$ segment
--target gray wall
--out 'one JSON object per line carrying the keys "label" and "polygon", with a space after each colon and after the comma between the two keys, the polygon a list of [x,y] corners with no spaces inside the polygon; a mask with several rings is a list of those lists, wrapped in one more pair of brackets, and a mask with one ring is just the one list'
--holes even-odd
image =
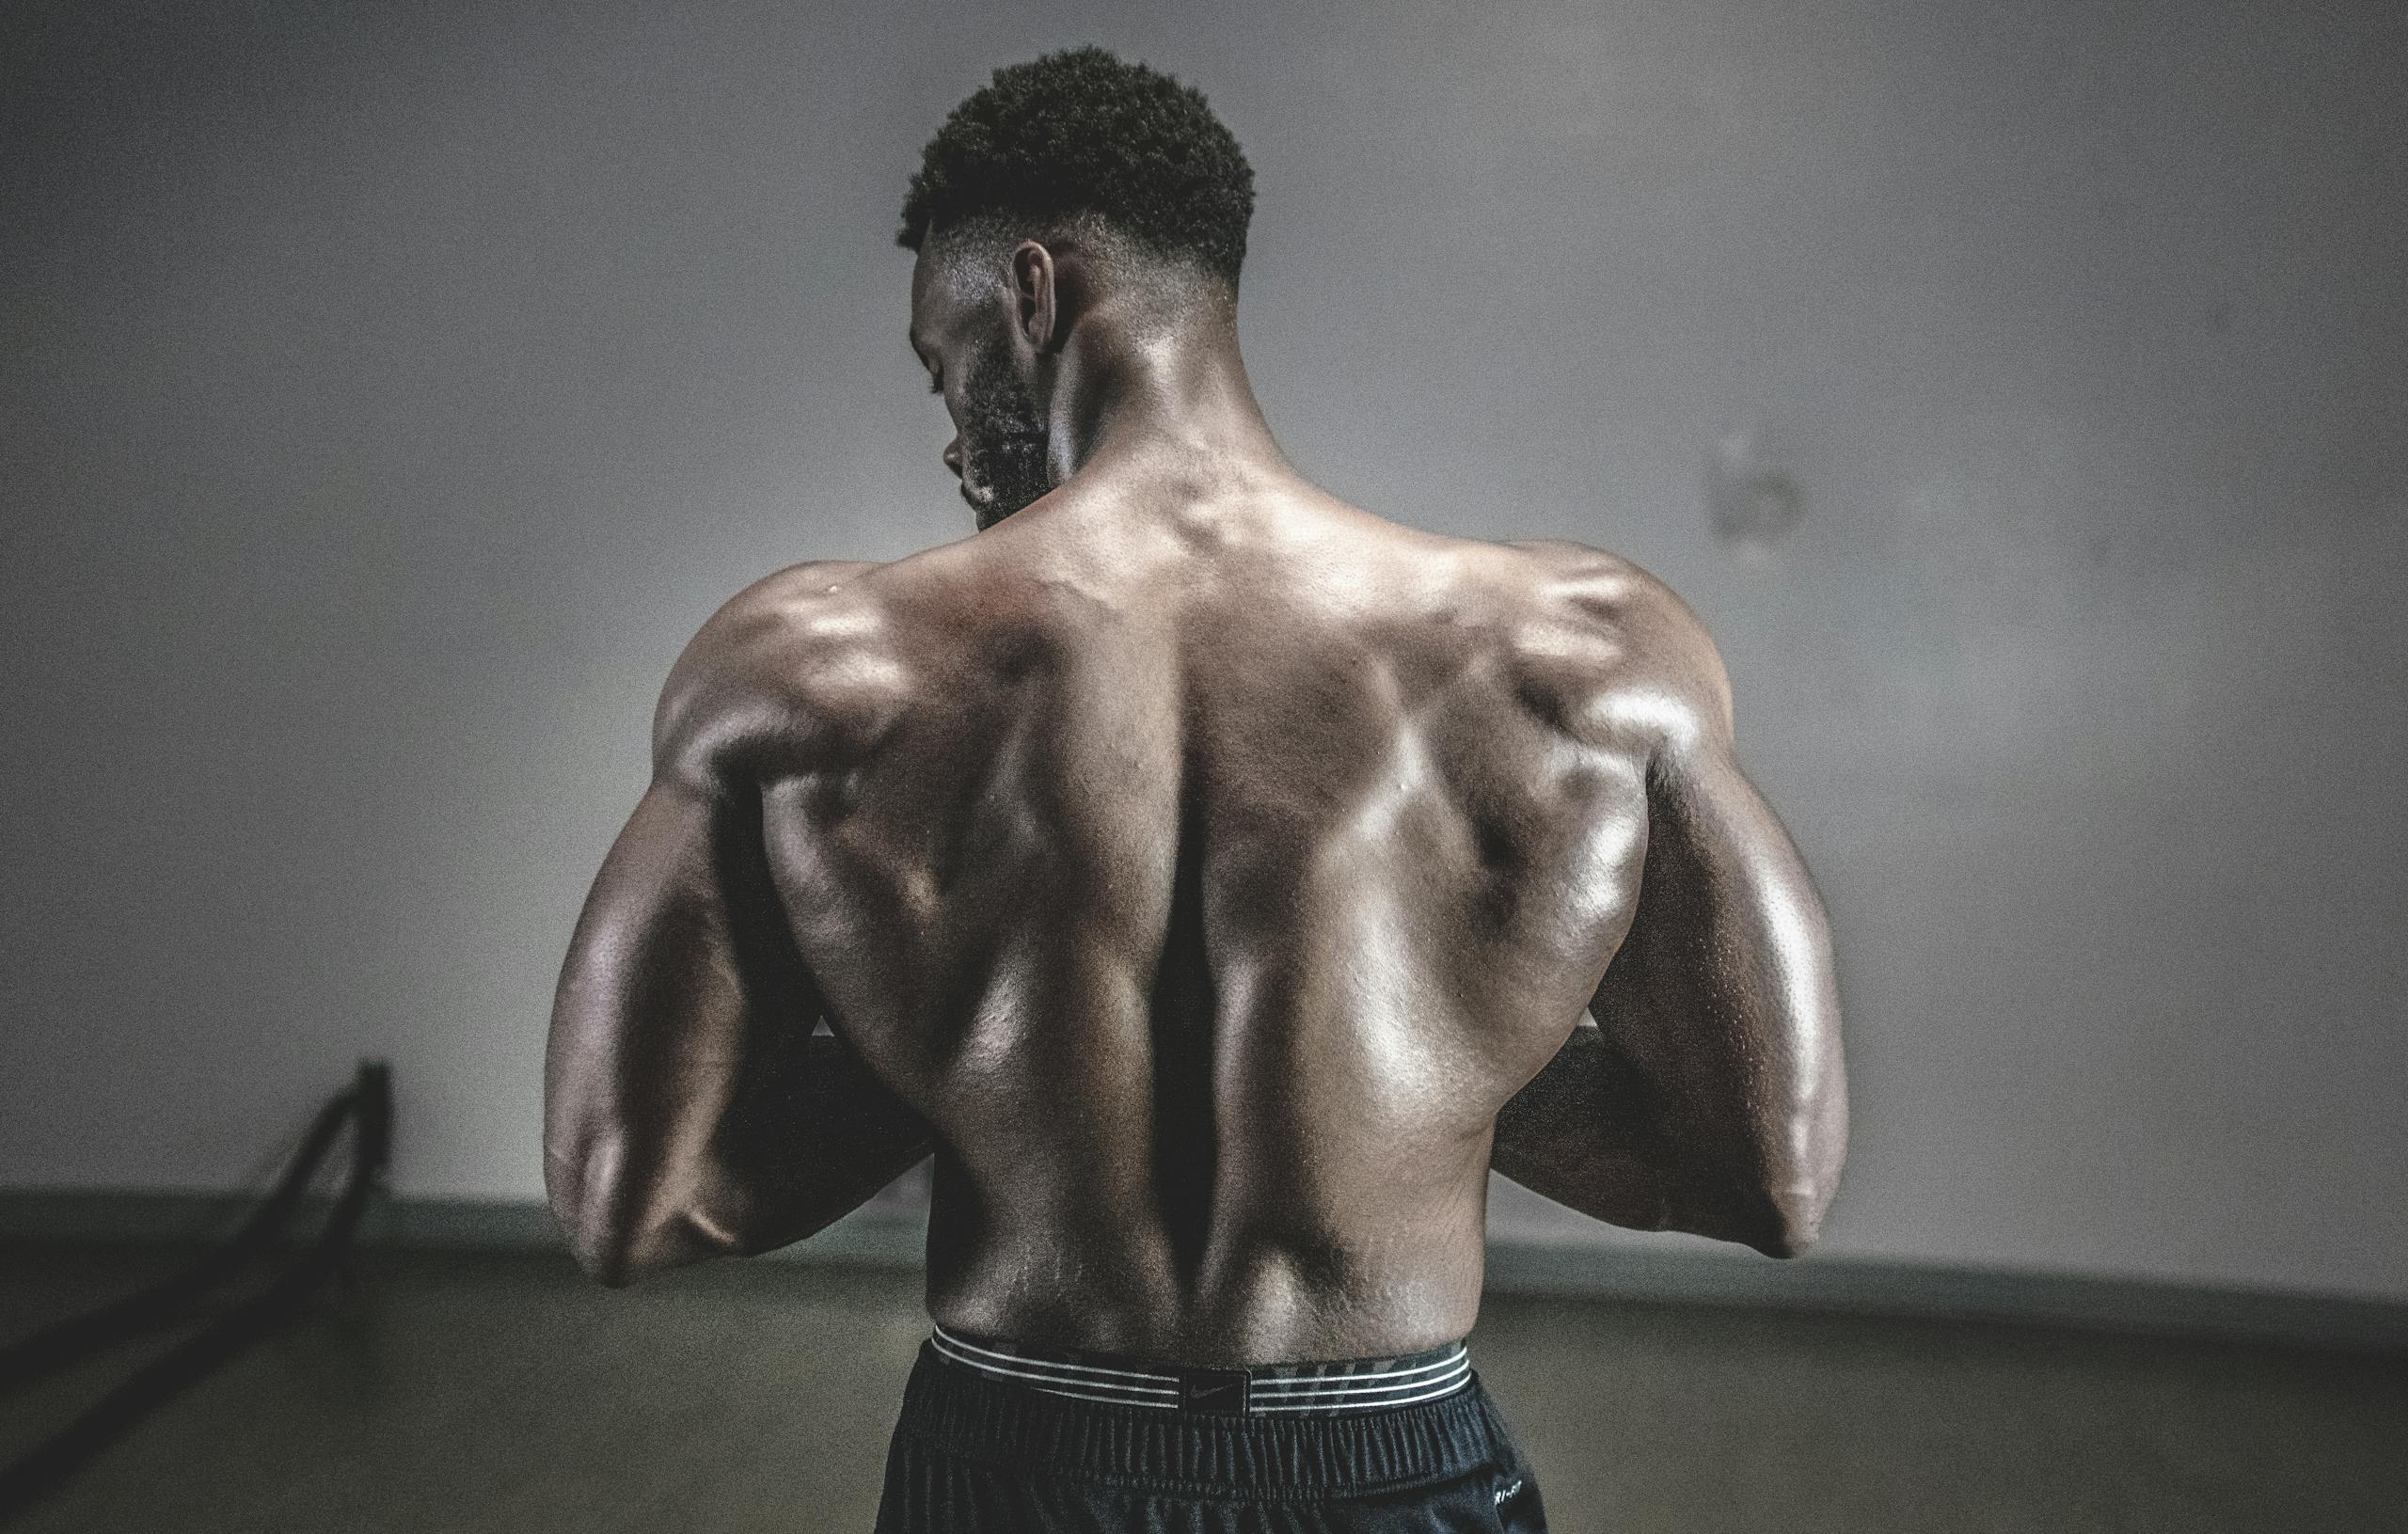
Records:
{"label": "gray wall", "polygon": [[[213,1187],[240,1179],[369,1052],[397,1065],[403,1192],[521,1197],[538,1189],[539,1061],[550,984],[585,883],[642,787],[649,705],[674,651],[719,599],[798,557],[891,557],[969,531],[936,454],[947,435],[902,341],[908,259],[889,243],[903,178],[927,131],[990,67],[1065,41],[1103,40],[1203,85],[1254,155],[1261,192],[1243,322],[1260,390],[1294,458],[1338,491],[1401,520],[1481,536],[1575,535],[1629,553],[1686,592],[1725,645],[1748,762],[1801,842],[1836,914],[1856,1099],[1855,1143],[1830,1252],[2408,1296],[2401,962],[2408,577],[2400,14],[2396,7],[1670,4],[1557,8],[1494,6],[851,7],[14,8],[0,77],[0,263],[8,287],[0,450],[0,1185]],[[1706,514],[1708,463],[1727,441],[1799,494],[1803,519],[1767,546],[1719,538]],[[1510,1200],[1500,1228],[1595,1233]]]}

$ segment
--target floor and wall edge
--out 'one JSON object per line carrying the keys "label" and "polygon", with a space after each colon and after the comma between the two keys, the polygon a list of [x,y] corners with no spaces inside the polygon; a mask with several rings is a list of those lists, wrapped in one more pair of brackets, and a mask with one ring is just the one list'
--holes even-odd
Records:
{"label": "floor and wall edge", "polygon": [[[2109,1277],[1956,1267],[1817,1255],[1779,1261],[1751,1255],[1644,1251],[1498,1240],[1488,1245],[1488,1292],[1780,1308],[2067,1327],[2137,1335],[2185,1336],[2375,1353],[2408,1353],[2408,1304],[2362,1297]],[[0,1241],[113,1243],[205,1243],[230,1231],[249,1200],[202,1194],[0,1190]],[[562,1243],[548,1211],[537,1202],[400,1198],[374,1205],[359,1228],[360,1245],[488,1251],[555,1250]],[[774,1256],[774,1260],[911,1268],[922,1261],[926,1224],[914,1213],[866,1208]]]}

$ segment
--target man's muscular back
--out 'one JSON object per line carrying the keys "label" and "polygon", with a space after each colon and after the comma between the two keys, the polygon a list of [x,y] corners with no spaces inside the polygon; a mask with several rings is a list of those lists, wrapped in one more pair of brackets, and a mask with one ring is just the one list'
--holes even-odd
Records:
{"label": "man's muscular back", "polygon": [[657,721],[664,767],[719,798],[754,796],[768,887],[807,981],[796,985],[872,1077],[930,1126],[937,1155],[927,1301],[934,1319],[966,1331],[1204,1363],[1386,1354],[1461,1337],[1478,1308],[1485,1182],[1497,1113],[1563,1049],[1631,923],[1647,839],[1647,776],[1665,741],[1724,724],[1720,669],[1685,608],[1636,567],[1576,545],[1490,545],[1402,529],[1314,494],[1280,494],[1180,516],[1126,518],[1094,497],[887,565],[802,564],[757,584],[721,611],[679,662]]}

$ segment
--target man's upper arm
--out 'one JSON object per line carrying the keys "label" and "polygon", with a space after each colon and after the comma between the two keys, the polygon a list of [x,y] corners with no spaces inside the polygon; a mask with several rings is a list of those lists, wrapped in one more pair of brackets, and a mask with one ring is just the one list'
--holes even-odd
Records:
{"label": "man's upper arm", "polygon": [[579,917],[560,977],[547,1045],[545,1136],[547,1194],[582,1262],[608,1281],[742,1246],[724,1213],[742,1190],[732,1188],[719,1136],[757,1057],[807,1036],[823,1004],[784,922],[767,863],[757,786],[742,775],[758,715],[746,697],[769,586],[766,581],[724,607],[685,649],[665,685],[653,726],[653,781],[608,854]]}
{"label": "man's upper arm", "polygon": [[710,1218],[728,1197],[718,1131],[737,1099],[746,1065],[772,1026],[808,1031],[820,1007],[816,989],[778,923],[759,854],[758,807],[678,773],[657,776],[605,861],[572,938],[554,1006],[547,1063],[546,1178],[553,1206],[582,1262],[608,1281],[738,1247],[739,1235]]}
{"label": "man's upper arm", "polygon": [[1846,1085],[1833,962],[1824,909],[1794,844],[1768,805],[1740,770],[1734,751],[1730,688],[1719,656],[1688,609],[1661,589],[1639,616],[1638,674],[1618,684],[1618,706],[1647,735],[1646,846],[1633,923],[1590,1006],[1597,1024],[1642,1081],[1656,1127],[1707,1199],[1727,1195],[1742,1226],[1762,1227],[1767,1250],[1795,1249],[1812,1241],[1836,1184],[1846,1142]]}

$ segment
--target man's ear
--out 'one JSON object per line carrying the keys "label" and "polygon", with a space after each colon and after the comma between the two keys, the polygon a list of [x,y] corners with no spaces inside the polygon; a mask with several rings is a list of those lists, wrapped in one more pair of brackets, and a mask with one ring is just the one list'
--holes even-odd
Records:
{"label": "man's ear", "polygon": [[1054,341],[1058,317],[1056,272],[1053,255],[1043,244],[1024,240],[1013,249],[1010,259],[1015,324],[1022,340],[1039,355],[1049,350]]}

